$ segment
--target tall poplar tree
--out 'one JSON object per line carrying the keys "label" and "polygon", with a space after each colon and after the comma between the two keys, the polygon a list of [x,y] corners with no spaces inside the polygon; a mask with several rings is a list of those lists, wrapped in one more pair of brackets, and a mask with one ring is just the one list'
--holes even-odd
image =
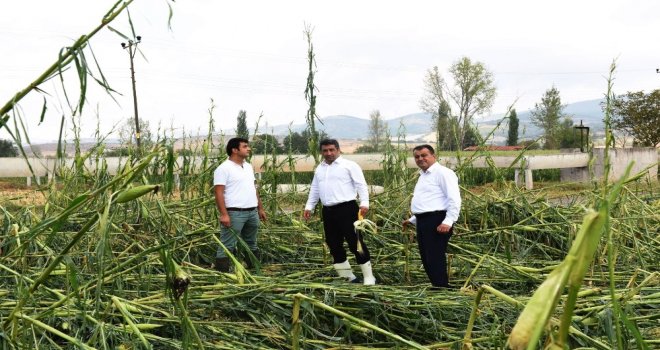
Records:
{"label": "tall poplar tree", "polygon": [[518,144],[518,138],[519,120],[515,109],[512,109],[509,118],[509,126],[507,140],[507,145],[510,146],[514,146]]}
{"label": "tall poplar tree", "polygon": [[249,139],[249,131],[247,126],[246,117],[246,111],[244,110],[240,110],[237,117],[237,125],[235,130],[236,136],[242,138]]}

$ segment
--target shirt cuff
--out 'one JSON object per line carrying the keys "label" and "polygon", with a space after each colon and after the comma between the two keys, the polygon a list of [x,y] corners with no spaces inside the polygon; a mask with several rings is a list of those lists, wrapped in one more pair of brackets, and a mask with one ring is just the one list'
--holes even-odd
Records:
{"label": "shirt cuff", "polygon": [[442,221],[442,224],[447,224],[445,225],[453,226],[454,221],[450,219],[446,219]]}
{"label": "shirt cuff", "polygon": [[416,220],[417,222],[416,216],[412,215],[414,216],[411,216],[408,220],[411,224],[416,225]]}
{"label": "shirt cuff", "polygon": [[364,207],[369,208],[369,202],[367,201],[361,201],[359,205],[360,207]]}

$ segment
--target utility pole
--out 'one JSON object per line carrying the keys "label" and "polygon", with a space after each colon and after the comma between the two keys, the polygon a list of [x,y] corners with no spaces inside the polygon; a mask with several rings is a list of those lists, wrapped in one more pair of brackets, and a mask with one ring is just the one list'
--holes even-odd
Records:
{"label": "utility pole", "polygon": [[136,41],[130,40],[126,43],[122,42],[121,45],[123,49],[128,49],[129,56],[130,60],[130,67],[132,83],[132,87],[134,103],[135,128],[136,134],[136,141],[138,152],[141,150],[140,133],[140,129],[139,122],[137,101],[136,88],[135,78],[134,61],[134,57],[137,50],[137,46],[141,41],[141,36],[136,36]]}

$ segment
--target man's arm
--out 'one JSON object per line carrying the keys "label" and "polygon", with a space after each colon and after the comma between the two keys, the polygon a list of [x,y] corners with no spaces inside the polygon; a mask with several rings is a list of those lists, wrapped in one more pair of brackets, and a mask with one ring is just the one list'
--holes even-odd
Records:
{"label": "man's arm", "polygon": [[357,163],[353,163],[354,165],[349,167],[349,172],[355,186],[356,191],[358,195],[359,199],[360,212],[362,216],[365,216],[369,208],[369,197],[368,186],[362,170]]}
{"label": "man's arm", "polygon": [[308,199],[305,206],[303,214],[303,218],[308,220],[311,216],[312,211],[316,205],[320,197],[318,182],[318,180],[315,172],[310,188]]}
{"label": "man's arm", "polygon": [[446,194],[449,201],[449,204],[445,218],[443,221],[441,226],[446,226],[439,232],[448,232],[451,227],[458,219],[461,206],[460,190],[457,177],[453,171],[448,171],[441,176],[440,184],[441,188]]}
{"label": "man's arm", "polygon": [[223,226],[228,227],[232,224],[226,208],[224,196],[225,185],[215,185],[214,190],[216,205],[220,214],[220,222]]}

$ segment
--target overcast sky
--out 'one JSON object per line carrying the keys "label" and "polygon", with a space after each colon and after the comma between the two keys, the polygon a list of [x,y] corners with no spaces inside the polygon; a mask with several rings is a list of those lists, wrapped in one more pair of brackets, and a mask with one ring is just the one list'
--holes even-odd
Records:
{"label": "overcast sky", "polygon": [[[143,38],[135,61],[139,114],[155,128],[159,123],[192,133],[205,132],[212,98],[215,102],[214,116],[219,129],[233,129],[239,109],[247,110],[249,127],[253,127],[258,115],[263,112],[262,126],[304,122],[307,106],[303,93],[307,74],[307,44],[303,35],[304,23],[314,26],[313,42],[317,60],[318,113],[321,117],[342,114],[365,118],[376,108],[387,119],[418,112],[425,72],[436,64],[447,77],[447,68],[463,55],[484,63],[494,74],[498,94],[492,113],[503,113],[512,102],[519,111],[531,108],[553,84],[559,89],[563,104],[603,97],[609,65],[616,57],[618,66],[614,88],[616,93],[660,88],[660,75],[654,71],[660,67],[660,1],[607,1],[467,1],[245,1],[181,0],[171,3],[173,11],[172,30],[167,29],[168,1],[136,0],[129,8],[136,33]],[[4,103],[56,61],[60,49],[95,27],[115,1],[99,0],[22,0],[4,2],[0,14],[0,105]],[[103,133],[133,114],[128,53],[119,46],[124,39],[104,28],[90,43],[107,81],[122,95],[115,95],[118,105],[90,81],[89,102],[82,115],[84,137],[92,137],[98,119]],[[33,141],[56,140],[61,115],[70,113],[58,79],[42,86],[49,93],[46,120],[38,126],[43,97],[37,94],[23,100],[20,107]],[[127,13],[122,15],[110,26],[130,36]],[[68,96],[74,102],[77,98],[76,77],[67,76]],[[90,51],[86,51],[87,61],[94,62]]]}

